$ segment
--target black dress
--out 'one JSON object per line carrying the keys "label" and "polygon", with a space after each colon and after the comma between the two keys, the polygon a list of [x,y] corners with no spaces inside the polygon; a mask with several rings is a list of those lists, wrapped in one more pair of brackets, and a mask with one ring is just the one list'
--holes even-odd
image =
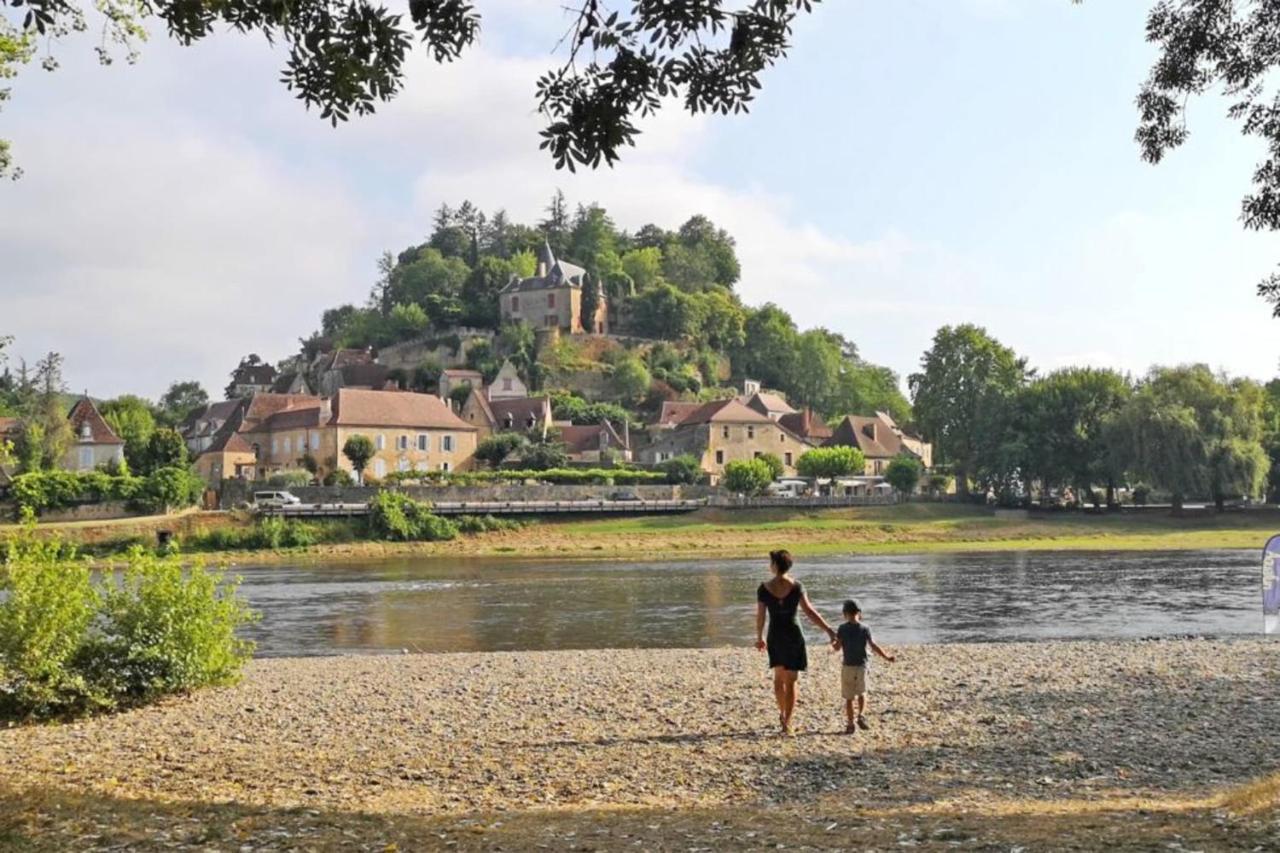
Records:
{"label": "black dress", "polygon": [[790,591],[785,597],[779,598],[772,594],[764,583],[758,588],[758,601],[766,605],[769,616],[766,643],[770,668],[781,666],[790,671],[804,671],[807,667],[807,656],[804,638],[797,620],[798,612],[803,593],[800,583],[794,582]]}

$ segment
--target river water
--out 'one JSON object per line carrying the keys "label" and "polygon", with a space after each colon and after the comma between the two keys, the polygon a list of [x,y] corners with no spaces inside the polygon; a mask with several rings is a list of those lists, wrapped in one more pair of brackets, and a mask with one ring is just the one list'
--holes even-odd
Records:
{"label": "river water", "polygon": [[[243,593],[264,618],[249,631],[263,656],[636,647],[701,647],[748,643],[753,640],[755,589],[768,574],[761,560],[706,560],[694,562],[603,562],[468,558],[460,561],[412,559],[330,565],[279,565],[240,568]],[[1262,631],[1258,551],[1219,550],[1187,552],[1023,552],[836,557],[801,560],[793,573],[828,620],[838,620],[841,601],[854,596],[882,643],[899,643],[1254,634]]]}

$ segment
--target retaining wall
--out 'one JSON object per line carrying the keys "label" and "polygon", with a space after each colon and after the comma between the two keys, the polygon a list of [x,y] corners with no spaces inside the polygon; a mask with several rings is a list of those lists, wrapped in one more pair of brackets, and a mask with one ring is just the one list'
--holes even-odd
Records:
{"label": "retaining wall", "polygon": [[[406,486],[395,489],[418,500],[460,502],[493,501],[549,501],[604,500],[618,492],[633,493],[644,500],[665,500],[700,499],[716,493],[716,489],[707,486],[675,485],[571,485],[504,483],[470,485]],[[365,503],[378,493],[379,488],[350,486],[316,486],[287,489],[306,503]],[[225,510],[250,500],[253,492],[267,488],[240,481],[224,481],[218,505]]]}

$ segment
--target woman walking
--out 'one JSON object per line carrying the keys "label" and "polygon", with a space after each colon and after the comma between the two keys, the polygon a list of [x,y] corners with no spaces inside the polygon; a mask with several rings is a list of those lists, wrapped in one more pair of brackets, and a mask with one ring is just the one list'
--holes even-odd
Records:
{"label": "woman walking", "polygon": [[[814,609],[800,583],[789,577],[793,562],[788,550],[777,550],[769,553],[771,578],[760,585],[757,595],[756,648],[762,651],[767,649],[769,667],[773,670],[775,697],[779,708],[781,729],[784,736],[792,733],[791,721],[796,701],[797,675],[808,667],[804,637],[797,620],[798,611],[803,609],[807,617],[834,641],[836,633]],[[766,612],[768,616],[767,641],[765,634]]]}

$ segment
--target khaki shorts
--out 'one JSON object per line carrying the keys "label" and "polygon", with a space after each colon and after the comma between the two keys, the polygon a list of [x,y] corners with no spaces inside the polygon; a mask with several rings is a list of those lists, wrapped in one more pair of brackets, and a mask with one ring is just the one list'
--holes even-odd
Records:
{"label": "khaki shorts", "polygon": [[841,665],[841,692],[844,699],[854,699],[866,693],[867,687],[866,666]]}

